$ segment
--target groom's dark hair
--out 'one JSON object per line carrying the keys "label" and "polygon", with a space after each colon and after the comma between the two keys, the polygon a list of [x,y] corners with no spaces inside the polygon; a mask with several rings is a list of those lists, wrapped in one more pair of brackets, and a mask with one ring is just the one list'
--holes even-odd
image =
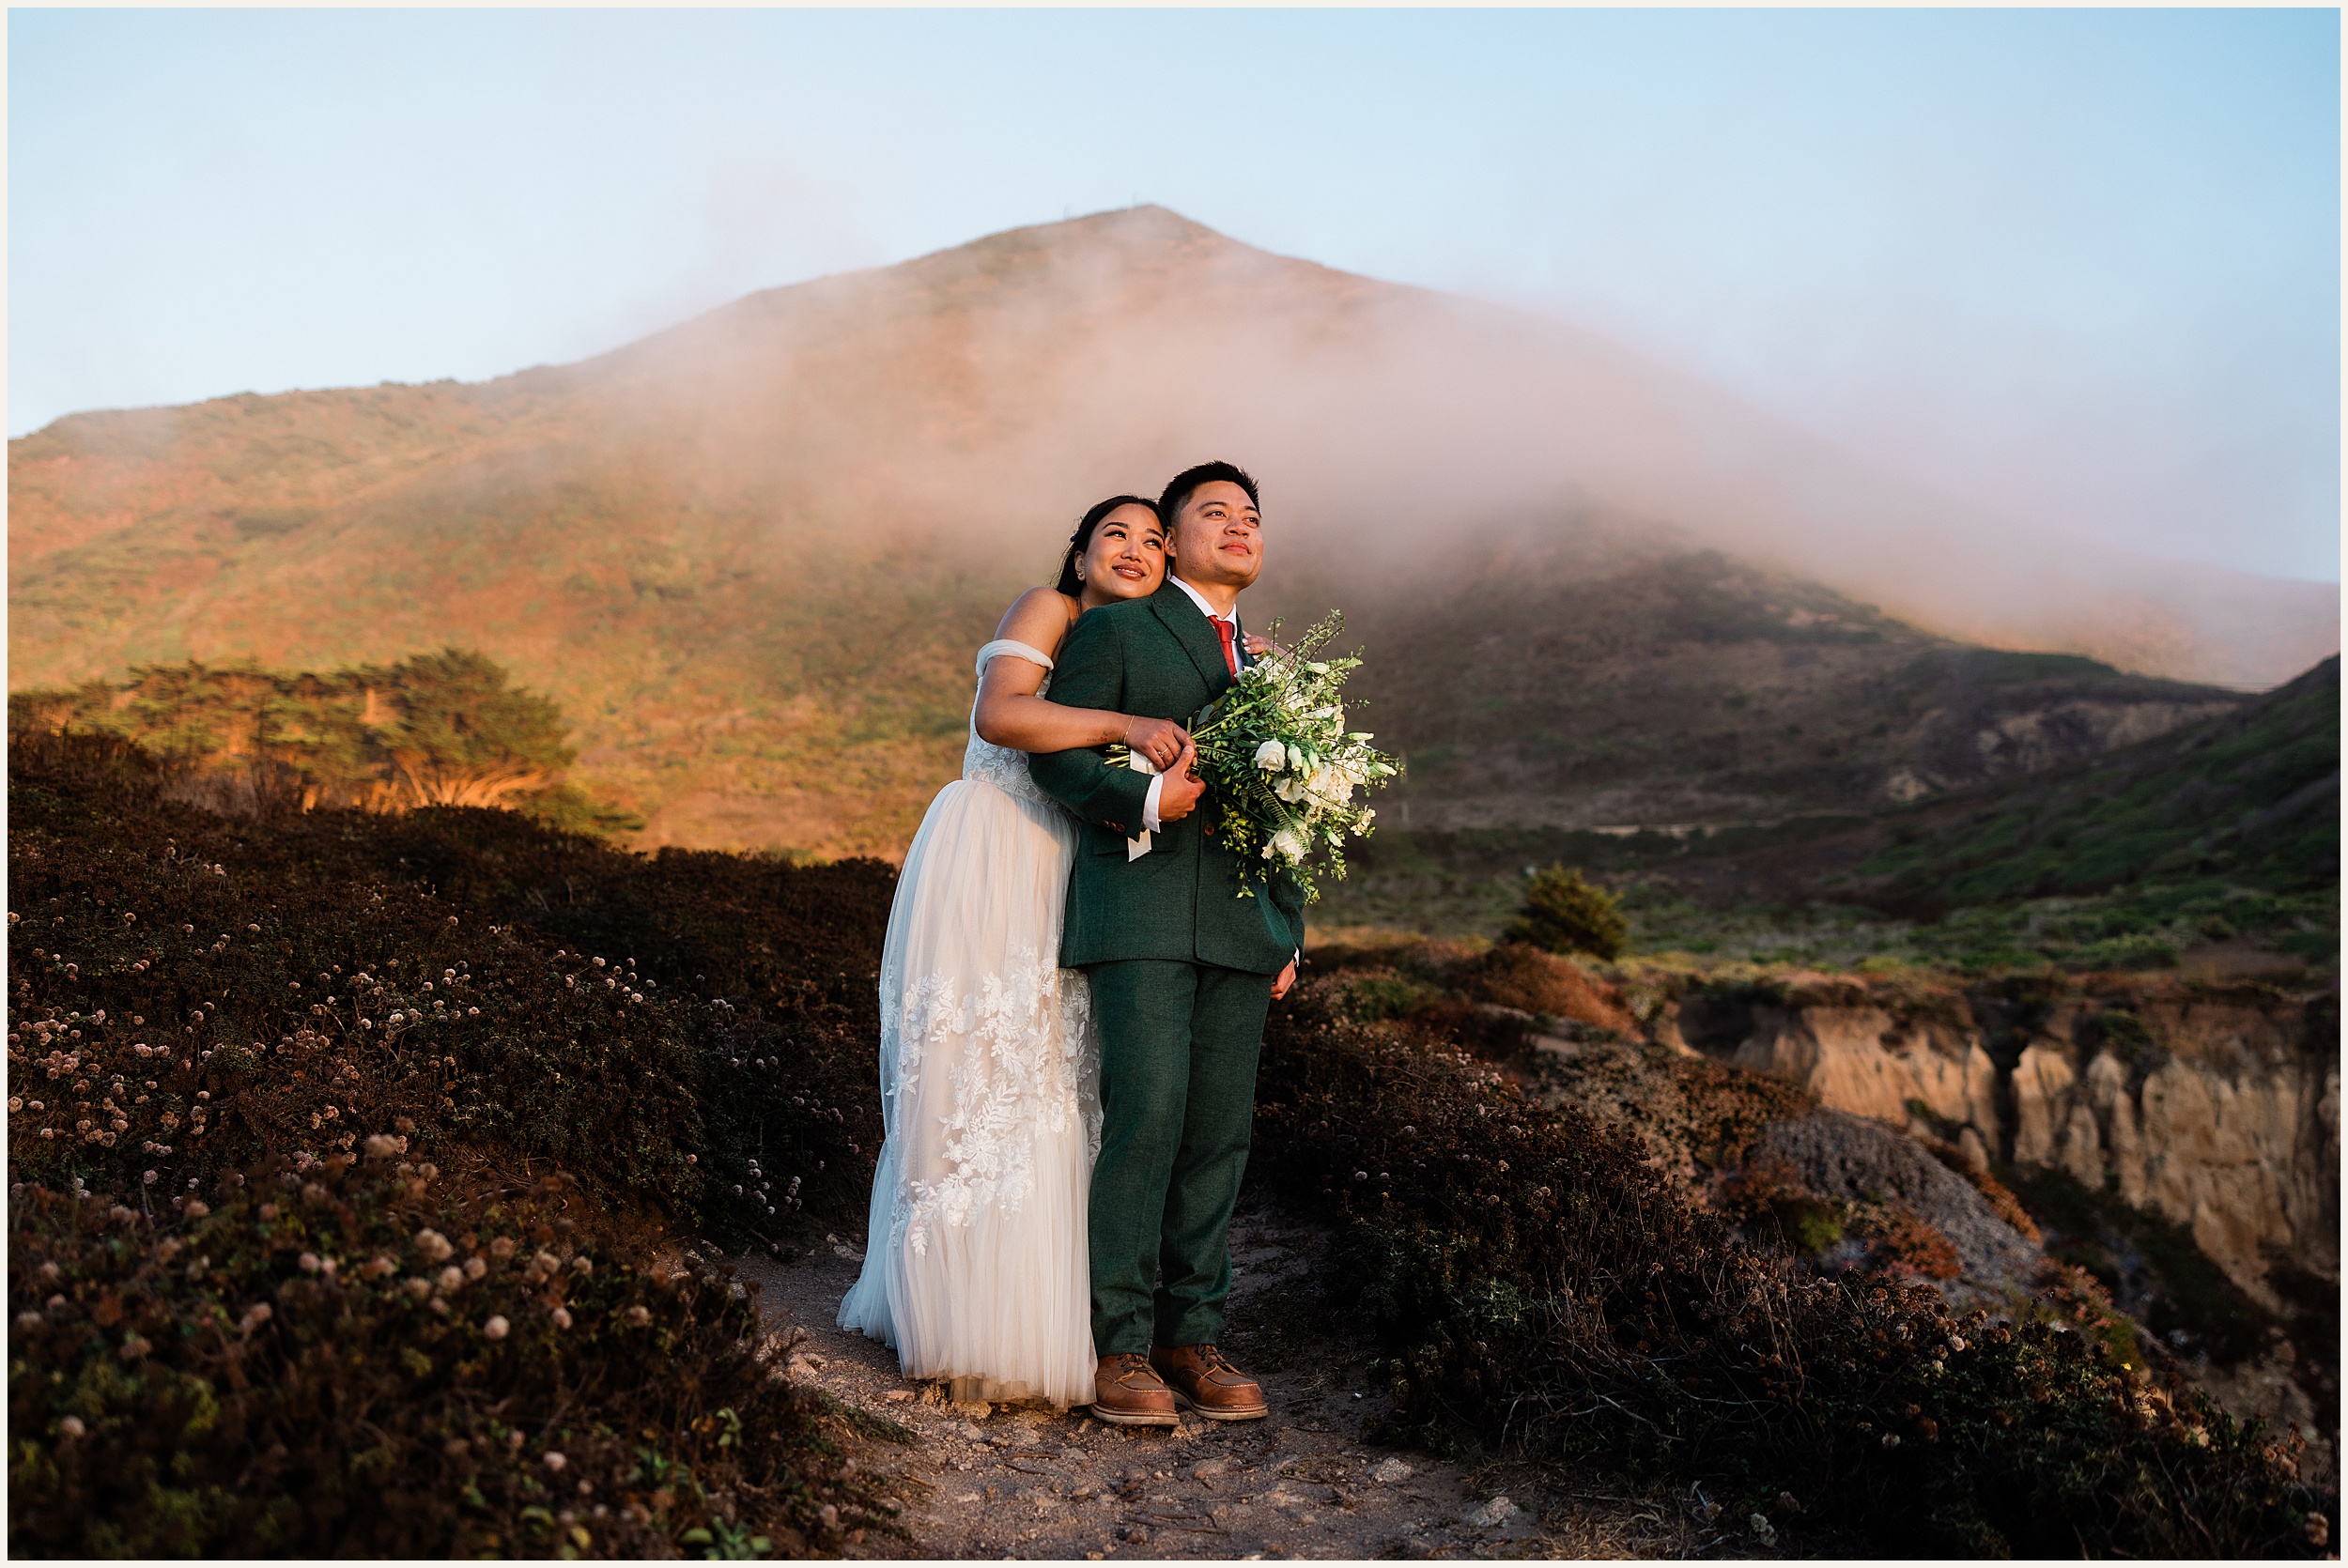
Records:
{"label": "groom's dark hair", "polygon": [[[1138,505],[1157,512],[1157,504],[1145,498],[1120,494],[1097,503],[1083,515],[1070,541],[1056,587],[1058,592],[1070,598],[1080,597],[1083,580],[1076,574],[1076,564],[1088,548],[1097,527],[1109,514],[1125,505]],[[1159,522],[1164,526],[1162,514]]]}
{"label": "groom's dark hair", "polygon": [[1179,474],[1167,484],[1159,500],[1158,509],[1165,525],[1170,531],[1181,510],[1197,489],[1208,483],[1225,482],[1236,484],[1245,492],[1251,503],[1260,511],[1260,500],[1257,484],[1245,470],[1229,462],[1214,461],[1194,467]]}

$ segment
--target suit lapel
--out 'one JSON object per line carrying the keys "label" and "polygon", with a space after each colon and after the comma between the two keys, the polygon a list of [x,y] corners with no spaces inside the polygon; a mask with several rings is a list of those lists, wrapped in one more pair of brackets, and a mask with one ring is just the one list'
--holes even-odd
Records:
{"label": "suit lapel", "polygon": [[1231,684],[1231,676],[1224,659],[1219,634],[1207,631],[1208,619],[1181,589],[1168,581],[1152,595],[1152,609],[1177,638],[1205,682],[1211,700]]}

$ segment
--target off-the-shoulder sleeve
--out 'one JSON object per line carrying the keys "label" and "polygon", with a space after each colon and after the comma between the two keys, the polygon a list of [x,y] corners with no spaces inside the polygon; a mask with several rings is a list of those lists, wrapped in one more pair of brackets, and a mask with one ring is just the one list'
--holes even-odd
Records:
{"label": "off-the-shoulder sleeve", "polygon": [[977,673],[982,677],[990,660],[998,654],[1009,653],[1029,661],[1049,671],[1056,668],[1052,658],[1030,645],[1012,639],[996,639],[984,644],[978,653],[976,662]]}

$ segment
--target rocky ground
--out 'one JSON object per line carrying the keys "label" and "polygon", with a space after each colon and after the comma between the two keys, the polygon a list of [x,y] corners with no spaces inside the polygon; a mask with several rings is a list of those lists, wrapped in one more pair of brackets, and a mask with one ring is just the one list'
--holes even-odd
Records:
{"label": "rocky ground", "polygon": [[787,1351],[790,1372],[855,1407],[910,1428],[915,1442],[873,1454],[916,1483],[902,1516],[906,1540],[868,1532],[852,1555],[950,1559],[1317,1559],[1738,1555],[1771,1545],[1724,1516],[1695,1490],[1636,1487],[1596,1475],[1568,1490],[1540,1485],[1516,1465],[1450,1463],[1367,1442],[1363,1428],[1388,1405],[1364,1370],[1373,1349],[1332,1335],[1315,1269],[1323,1237],[1271,1210],[1243,1206],[1233,1229],[1235,1281],[1226,1348],[1266,1386],[1272,1415],[1258,1422],[1184,1422],[1174,1431],[1106,1427],[1078,1412],[953,1402],[950,1390],[900,1377],[893,1351],[835,1327],[832,1315],[860,1266],[854,1249],[837,1241],[787,1265],[753,1255],[734,1260],[745,1278],[759,1280],[770,1324],[797,1342]]}

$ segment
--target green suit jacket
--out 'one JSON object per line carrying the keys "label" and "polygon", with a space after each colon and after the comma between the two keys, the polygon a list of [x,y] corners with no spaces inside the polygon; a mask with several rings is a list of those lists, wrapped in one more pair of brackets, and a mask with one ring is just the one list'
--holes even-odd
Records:
{"label": "green suit jacket", "polygon": [[[1151,853],[1129,861],[1126,839],[1141,831],[1150,776],[1109,763],[1102,748],[1033,755],[1028,765],[1037,784],[1086,823],[1071,880],[1060,961],[1068,968],[1136,958],[1193,961],[1261,974],[1278,974],[1303,945],[1305,900],[1291,879],[1277,873],[1252,897],[1240,898],[1241,866],[1211,832],[1215,809],[1212,792],[1192,814],[1152,835]],[[1218,637],[1192,600],[1169,580],[1151,597],[1100,607],[1080,617],[1058,650],[1048,695],[1057,703],[1190,723],[1201,708],[1232,684]]]}

